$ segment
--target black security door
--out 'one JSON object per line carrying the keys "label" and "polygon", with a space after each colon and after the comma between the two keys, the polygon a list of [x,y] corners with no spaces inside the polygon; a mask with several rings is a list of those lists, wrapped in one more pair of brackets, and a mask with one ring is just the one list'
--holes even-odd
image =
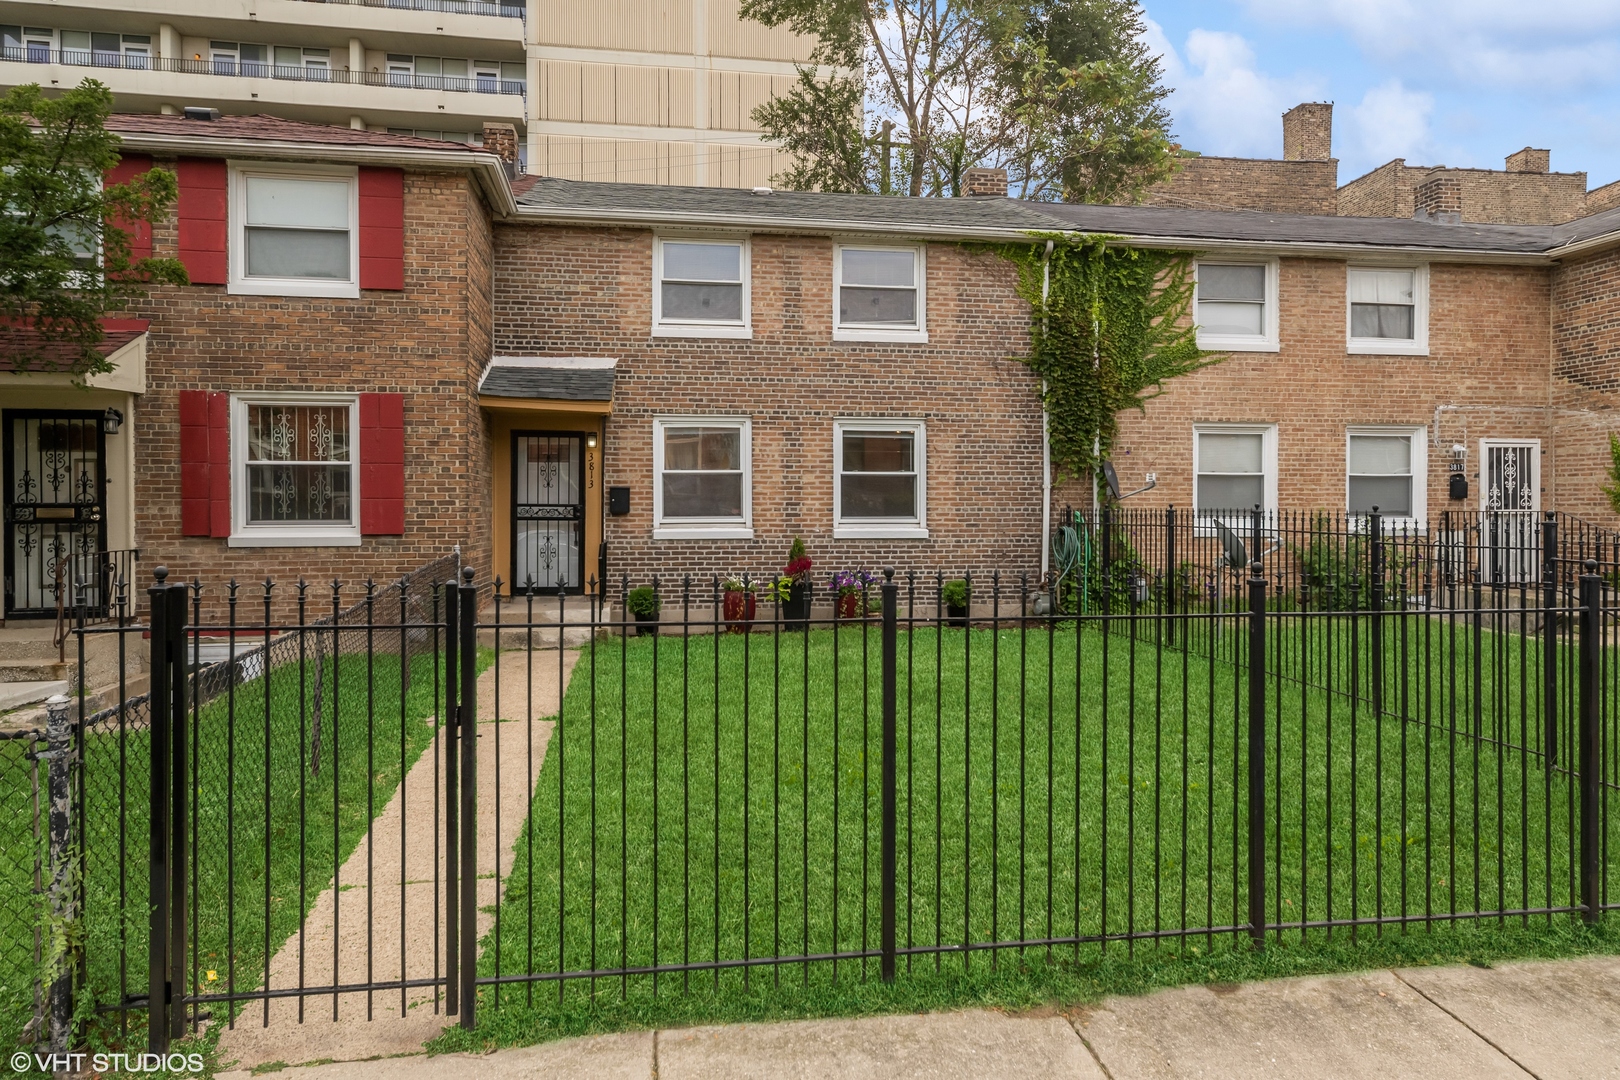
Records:
{"label": "black security door", "polygon": [[[56,612],[58,582],[75,580],[70,564],[76,559],[88,567],[96,553],[106,551],[106,490],[105,439],[100,427],[100,413],[89,411],[8,410],[3,413],[4,443],[4,510],[5,606],[6,616],[45,616]],[[83,601],[95,608],[103,603],[96,574],[76,576],[88,586]],[[65,595],[64,602],[72,604],[77,598]]]}
{"label": "black security door", "polygon": [[572,593],[582,592],[584,536],[584,437],[577,434],[518,431],[512,435],[512,594],[530,591],[555,594],[560,585]]}

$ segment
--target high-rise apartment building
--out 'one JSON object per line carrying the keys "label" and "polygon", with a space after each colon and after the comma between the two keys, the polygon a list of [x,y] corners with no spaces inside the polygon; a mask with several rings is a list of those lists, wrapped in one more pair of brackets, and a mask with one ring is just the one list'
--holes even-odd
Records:
{"label": "high-rise apartment building", "polygon": [[528,171],[573,179],[732,186],[760,185],[784,165],[780,151],[762,141],[749,113],[790,82],[811,48],[807,40],[740,19],[737,0],[122,0],[112,7],[101,0],[0,0],[0,87],[32,82],[65,89],[92,75],[113,89],[120,112],[176,113],[188,106],[213,107],[228,115],[266,113],[292,119],[465,142],[481,140],[485,122],[513,125]]}

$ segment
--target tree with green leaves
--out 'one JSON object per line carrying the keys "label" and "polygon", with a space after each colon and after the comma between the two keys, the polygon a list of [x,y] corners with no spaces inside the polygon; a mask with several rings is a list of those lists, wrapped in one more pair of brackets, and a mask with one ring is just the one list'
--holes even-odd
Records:
{"label": "tree with green leaves", "polygon": [[[792,90],[760,106],[752,115],[765,133],[793,155],[794,164],[775,180],[784,188],[940,195],[959,193],[963,173],[974,165],[1007,168],[1013,194],[1032,199],[1103,202],[1132,200],[1177,167],[1159,61],[1142,42],[1143,16],[1136,0],[743,0],[743,16],[814,37],[810,64],[800,66]],[[888,149],[896,145],[892,181]]]}
{"label": "tree with green leaves", "polygon": [[119,162],[119,138],[105,127],[114,100],[106,86],[88,78],[77,87],[49,97],[36,85],[19,86],[0,96],[0,357],[15,370],[66,370],[79,379],[113,368],[96,348],[105,335],[101,319],[126,309],[154,283],[185,285],[188,276],[177,259],[133,256],[130,232],[163,216],[178,196],[175,174],[157,167],[121,184],[105,184],[104,178]]}

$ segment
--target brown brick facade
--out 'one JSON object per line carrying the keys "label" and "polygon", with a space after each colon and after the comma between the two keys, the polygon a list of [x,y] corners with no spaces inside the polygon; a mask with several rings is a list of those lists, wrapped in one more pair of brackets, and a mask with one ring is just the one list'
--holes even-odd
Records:
{"label": "brown brick facade", "polygon": [[1416,192],[1426,181],[1441,175],[1455,177],[1461,184],[1462,221],[1476,223],[1552,225],[1569,221],[1586,214],[1586,173],[1560,173],[1412,166],[1397,158],[1339,188],[1338,214],[1349,216],[1372,217],[1411,217],[1416,207]]}
{"label": "brown brick facade", "polygon": [[1559,508],[1614,528],[1620,524],[1600,489],[1611,462],[1608,443],[1609,434],[1620,430],[1620,252],[1613,250],[1561,263],[1552,273],[1551,303],[1553,316],[1552,400],[1556,408],[1556,465],[1561,495]]}
{"label": "brown brick facade", "polygon": [[1146,205],[1212,210],[1253,210],[1286,213],[1333,215],[1338,212],[1337,163],[1331,160],[1276,160],[1212,157],[1189,157],[1181,159],[1179,171],[1168,181],[1149,190],[1140,201]]}
{"label": "brown brick facade", "polygon": [[[356,299],[228,295],[223,285],[157,289],[140,312],[153,320],[149,348],[149,384],[131,428],[141,452],[136,472],[136,535],[145,571],[164,563],[175,577],[203,579],[206,599],[218,600],[231,577],[246,585],[274,578],[278,600],[291,605],[300,575],[326,588],[334,577],[345,583],[344,595],[358,600],[367,577],[382,583],[449,552],[455,543],[481,574],[488,574],[488,454],[474,390],[489,350],[491,238],[488,210],[467,176],[458,173],[411,171],[405,177],[405,289],[399,292],[366,290]],[[404,536],[364,536],[359,547],[229,547],[226,540],[180,536],[179,392],[182,388],[227,391],[294,391],[395,392],[405,395],[406,513]],[[155,230],[158,255],[174,251],[173,220]]]}
{"label": "brown brick facade", "polygon": [[[496,226],[495,351],[500,354],[615,357],[618,375],[604,442],[604,484],[630,487],[630,514],[606,519],[610,578],[627,573],[633,581],[748,573],[767,576],[781,569],[792,537],[804,537],[819,575],[841,569],[990,570],[1035,573],[1039,560],[1041,425],[1037,386],[1016,357],[1027,347],[1030,306],[1016,295],[1014,268],[996,255],[953,244],[930,244],[926,252],[928,344],[834,342],[832,332],[832,239],[756,232],[751,238],[752,340],[651,337],[652,232],[500,224]],[[752,419],[753,540],[655,540],[652,536],[652,423],[656,416],[719,414]],[[925,422],[927,540],[834,540],[832,518],[833,420],[881,417]]]}

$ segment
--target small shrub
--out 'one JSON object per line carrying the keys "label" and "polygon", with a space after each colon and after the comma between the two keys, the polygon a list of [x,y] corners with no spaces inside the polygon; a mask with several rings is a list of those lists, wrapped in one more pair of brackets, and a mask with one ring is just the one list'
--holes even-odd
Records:
{"label": "small shrub", "polygon": [[969,605],[970,595],[969,584],[966,579],[952,579],[944,583],[941,592],[942,601],[947,607],[965,608]]}
{"label": "small shrub", "polygon": [[634,615],[646,617],[657,615],[661,609],[661,599],[653,588],[649,586],[642,586],[629,591],[626,600],[626,607]]}

